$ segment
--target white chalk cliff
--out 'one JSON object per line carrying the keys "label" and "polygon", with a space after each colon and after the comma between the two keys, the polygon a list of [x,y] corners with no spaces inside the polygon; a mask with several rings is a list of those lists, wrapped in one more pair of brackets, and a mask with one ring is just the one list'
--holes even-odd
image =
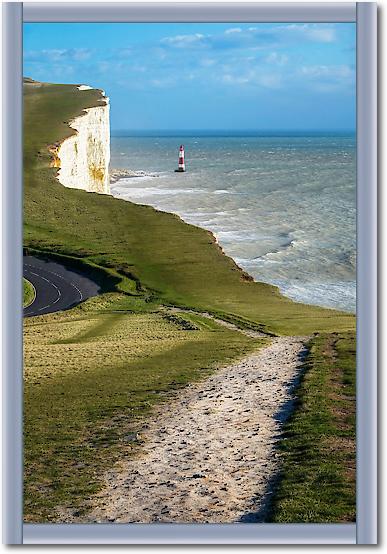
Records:
{"label": "white chalk cliff", "polygon": [[[79,116],[69,122],[70,127],[74,129],[76,133],[63,141],[55,151],[51,150],[54,155],[53,166],[60,168],[57,177],[60,183],[67,187],[82,189],[88,191],[109,194],[110,190],[109,174],[110,148],[109,100],[101,90],[101,95],[104,103],[99,106],[88,108]],[[79,90],[87,90],[91,87],[80,85]]]}

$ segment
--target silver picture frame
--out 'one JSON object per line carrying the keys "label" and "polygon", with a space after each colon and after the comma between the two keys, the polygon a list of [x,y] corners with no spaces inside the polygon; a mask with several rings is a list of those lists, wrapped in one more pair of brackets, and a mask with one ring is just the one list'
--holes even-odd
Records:
{"label": "silver picture frame", "polygon": [[[3,407],[5,423],[3,513],[5,518],[3,541],[8,544],[377,544],[377,5],[371,2],[319,3],[154,3],[30,3],[10,2],[3,4],[4,99],[3,152],[3,250],[5,258],[3,265],[3,376]],[[22,475],[23,464],[22,413],[23,386],[22,329],[22,193],[22,22],[65,22],[250,22],[356,22],[357,30],[357,519],[356,524],[189,524],[23,524]]]}

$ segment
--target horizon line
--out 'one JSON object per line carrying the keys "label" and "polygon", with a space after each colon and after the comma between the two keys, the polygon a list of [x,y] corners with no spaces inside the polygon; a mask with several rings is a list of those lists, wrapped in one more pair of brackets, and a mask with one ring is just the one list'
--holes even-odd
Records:
{"label": "horizon line", "polygon": [[261,133],[264,134],[268,133],[272,134],[277,133],[298,133],[296,134],[305,133],[325,133],[323,134],[332,133],[337,133],[356,134],[356,129],[336,128],[338,129],[231,129],[221,128],[203,129],[205,128],[169,129],[154,128],[144,129],[120,129],[111,129],[112,134],[113,133],[169,133],[235,133],[239,134],[241,133],[253,133],[257,134]]}

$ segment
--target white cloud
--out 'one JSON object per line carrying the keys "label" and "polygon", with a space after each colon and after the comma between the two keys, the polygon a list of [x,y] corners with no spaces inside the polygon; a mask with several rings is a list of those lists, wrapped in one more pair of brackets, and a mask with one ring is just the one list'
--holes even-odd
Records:
{"label": "white cloud", "polygon": [[224,74],[222,78],[222,81],[227,84],[233,84],[231,85],[240,84],[245,84],[249,83],[250,79],[246,76],[242,77],[243,76],[236,76],[229,74]]}
{"label": "white cloud", "polygon": [[278,27],[277,30],[285,34],[285,35],[303,38],[315,42],[322,42],[327,43],[332,42],[336,40],[336,33],[334,28],[330,25],[319,23],[321,24],[291,24]]}
{"label": "white cloud", "polygon": [[91,52],[90,50],[86,49],[75,49],[71,51],[69,51],[69,54],[70,58],[76,61],[82,61],[90,58]]}
{"label": "white cloud", "polygon": [[106,61],[101,61],[96,64],[97,69],[102,73],[103,73],[107,72],[111,70],[111,63]]}
{"label": "white cloud", "polygon": [[239,28],[231,28],[226,30],[225,33],[225,34],[240,33],[242,32],[242,29],[238,27]]}
{"label": "white cloud", "polygon": [[[332,42],[336,40],[336,29],[333,25],[324,23],[316,24],[304,23],[306,24],[295,23],[272,26],[263,25],[246,28],[238,27],[233,27],[226,29],[223,33],[207,34],[197,33],[193,34],[170,36],[161,39],[161,45],[177,48],[206,48],[219,52],[233,49],[235,50],[242,49],[257,50],[288,47],[294,44],[303,44],[308,42],[327,43]],[[278,64],[285,63],[285,57]]]}
{"label": "white cloud", "polygon": [[307,30],[306,33],[307,37],[312,40],[319,42],[333,42],[336,38],[336,34],[334,29],[332,28],[315,28],[317,27]]}
{"label": "white cloud", "polygon": [[264,74],[259,77],[258,81],[259,85],[260,83],[263,87],[271,89],[276,89],[281,88],[282,84],[282,80],[281,75],[275,74]]}
{"label": "white cloud", "polygon": [[164,77],[159,77],[161,78],[155,78],[150,80],[149,83],[152,86],[156,88],[168,88],[174,85],[175,85],[176,82],[174,78],[168,77],[162,78]]}
{"label": "white cloud", "polygon": [[24,58],[26,61],[55,62],[71,60],[78,61],[82,61],[90,58],[92,51],[88,49],[82,48],[84,49],[47,49],[32,51],[28,51],[24,53]]}
{"label": "white cloud", "polygon": [[251,70],[241,74],[224,73],[221,79],[223,83],[231,85],[243,85],[263,88],[272,89],[279,89],[282,85],[282,78],[280,74],[263,73],[259,70]]}
{"label": "white cloud", "polygon": [[119,57],[123,57],[123,58],[131,56],[133,54],[133,50],[134,49],[126,47],[128,48],[122,48],[118,50],[114,53],[115,57],[117,54]]}
{"label": "white cloud", "polygon": [[144,65],[142,65],[136,64],[132,66],[132,70],[139,73],[146,73],[148,70],[146,66]]}
{"label": "white cloud", "polygon": [[271,52],[264,60],[266,63],[274,65],[283,66],[288,62],[288,58],[285,54],[281,54],[277,52]]}
{"label": "white cloud", "polygon": [[177,35],[173,37],[166,37],[161,40],[162,43],[170,45],[179,48],[184,48],[188,46],[195,46],[204,43],[205,35],[198,33],[190,35]]}
{"label": "white cloud", "polygon": [[326,65],[314,65],[312,66],[302,66],[299,70],[298,75],[304,85],[320,92],[334,92],[340,90],[355,91],[355,70],[351,67],[347,65],[328,66]]}
{"label": "white cloud", "polygon": [[216,60],[211,58],[203,58],[205,59],[201,59],[199,63],[202,67],[210,67],[216,64]]}
{"label": "white cloud", "polygon": [[303,75],[314,78],[319,78],[324,77],[346,79],[354,76],[354,70],[350,66],[346,65],[331,66],[323,65],[315,65],[311,66],[303,66],[299,69]]}

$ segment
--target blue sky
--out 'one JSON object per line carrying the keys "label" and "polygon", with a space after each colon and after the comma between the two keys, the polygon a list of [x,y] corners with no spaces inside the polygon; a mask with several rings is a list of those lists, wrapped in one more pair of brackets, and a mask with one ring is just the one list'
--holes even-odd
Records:
{"label": "blue sky", "polygon": [[86,84],[104,89],[111,100],[111,125],[113,130],[187,129],[274,130],[354,130],[355,124],[356,26],[350,23],[326,24],[265,24],[145,23],[113,23],[109,24],[85,23],[32,23],[24,25],[24,75],[40,81]]}

